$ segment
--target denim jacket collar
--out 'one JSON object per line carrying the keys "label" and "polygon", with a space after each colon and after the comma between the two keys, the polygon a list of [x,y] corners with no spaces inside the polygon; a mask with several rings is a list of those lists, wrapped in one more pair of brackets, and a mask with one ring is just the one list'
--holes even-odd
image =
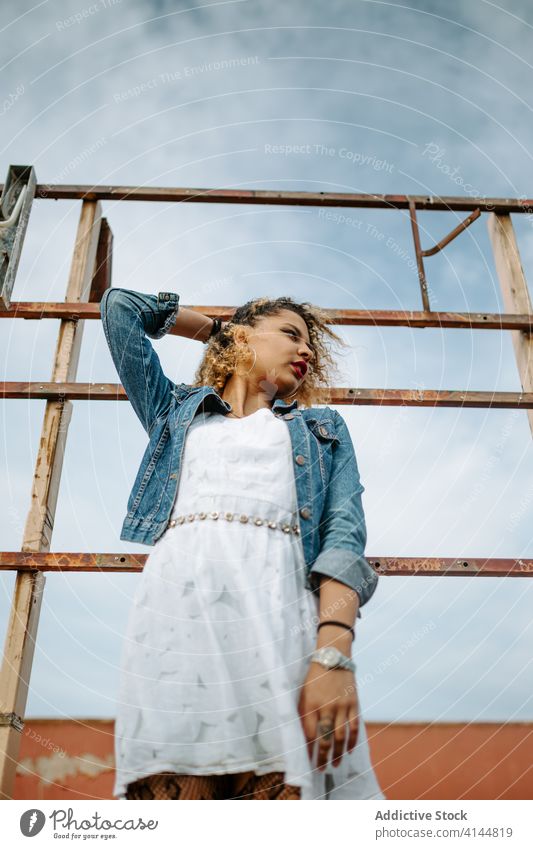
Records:
{"label": "denim jacket collar", "polygon": [[[225,401],[216,390],[212,386],[204,385],[196,387],[186,384],[178,384],[172,393],[180,400],[195,393],[200,393],[201,396],[214,395],[216,405],[230,412],[232,408],[229,402]],[[296,410],[298,403],[297,397],[290,402],[286,402],[281,398],[276,398],[273,403],[271,408],[274,413],[284,415],[292,411],[299,412]]]}

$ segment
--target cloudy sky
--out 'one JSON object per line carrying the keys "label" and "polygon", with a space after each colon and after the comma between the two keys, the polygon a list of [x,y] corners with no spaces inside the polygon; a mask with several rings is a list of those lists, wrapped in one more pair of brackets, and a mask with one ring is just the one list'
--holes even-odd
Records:
{"label": "cloudy sky", "polygon": [[[14,1],[2,3],[3,89],[0,180],[10,164],[33,164],[39,182],[451,195],[532,196],[531,160],[533,72],[530,64],[533,11],[527,0],[506,0],[505,8],[485,0],[411,0],[410,4],[377,0],[174,2],[111,0],[33,3]],[[237,305],[253,297],[287,294],[327,307],[421,309],[409,222],[404,212],[354,210],[350,221],[324,216],[317,208],[107,202],[102,205],[114,234],[113,284],[146,292],[177,291],[183,303]],[[533,449],[526,413],[512,411],[340,406],[354,441],[363,484],[369,556],[533,557]],[[488,579],[384,576],[358,622],[355,647],[362,714],[370,721],[533,720],[531,629],[533,582],[524,578]],[[27,716],[114,716],[121,640],[138,575],[51,575],[47,576],[27,710]],[[74,402],[53,537],[53,551],[150,551],[118,540],[127,499],[147,441],[129,403]],[[339,360],[343,386],[520,391],[510,333],[342,327],[339,333],[350,344]],[[69,271],[80,201],[35,201],[12,300],[63,300]],[[432,304],[438,310],[503,311],[484,215],[441,254],[426,260]],[[17,400],[2,404],[2,550],[20,550],[45,402]],[[2,321],[3,380],[49,380],[59,321]],[[99,321],[86,323],[77,380],[118,382]],[[175,381],[191,381],[204,347],[173,335],[155,343],[166,373]],[[420,213],[423,247],[430,247],[465,217],[451,213]],[[514,215],[525,274],[533,278],[533,220]],[[0,620],[4,636],[15,575],[4,573],[1,582]]]}

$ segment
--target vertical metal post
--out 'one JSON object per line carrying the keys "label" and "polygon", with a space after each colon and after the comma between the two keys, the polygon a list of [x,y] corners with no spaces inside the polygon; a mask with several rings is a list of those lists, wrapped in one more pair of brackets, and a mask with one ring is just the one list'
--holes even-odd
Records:
{"label": "vertical metal post", "polygon": [[423,307],[426,312],[431,310],[427,288],[427,284],[421,247],[419,230],[416,213],[416,208],[414,200],[409,199],[409,210],[415,249],[417,264]]}

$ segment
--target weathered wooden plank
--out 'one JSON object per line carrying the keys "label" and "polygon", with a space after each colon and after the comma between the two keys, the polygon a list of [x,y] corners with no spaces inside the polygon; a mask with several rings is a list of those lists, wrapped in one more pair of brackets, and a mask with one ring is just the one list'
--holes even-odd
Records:
{"label": "weathered wooden plank", "polygon": [[[505,308],[511,311],[533,316],[533,310],[527,284],[511,219],[509,214],[498,215],[494,213],[489,216],[487,223]],[[512,331],[512,339],[521,385],[525,393],[533,392],[533,334],[523,331]],[[533,412],[528,412],[530,428],[533,436]]]}
{"label": "weathered wooden plank", "polygon": [[[6,636],[3,664],[0,673],[1,710],[4,719],[9,719],[9,724],[0,726],[0,798],[11,798],[19,749],[21,724],[25,710],[45,578],[43,574],[18,571]],[[32,487],[30,507],[24,531],[22,552],[38,552],[49,551],[54,520],[65,445],[72,408],[70,400],[48,400],[45,410]],[[101,218],[101,203],[89,201],[82,204],[75,246],[71,265],[66,298],[68,302],[86,301],[89,296],[94,270]],[[76,375],[84,322],[61,320],[52,369],[52,381],[72,381]]]}
{"label": "weathered wooden plank", "polygon": [[106,218],[102,218],[98,243],[97,250],[94,273],[88,300],[93,303],[99,304],[104,292],[111,287],[112,279],[112,264],[113,236],[112,231]]}

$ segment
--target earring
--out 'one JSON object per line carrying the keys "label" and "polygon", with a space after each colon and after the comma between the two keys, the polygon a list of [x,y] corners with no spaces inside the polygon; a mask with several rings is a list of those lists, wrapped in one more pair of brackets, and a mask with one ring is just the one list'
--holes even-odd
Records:
{"label": "earring", "polygon": [[257,357],[256,350],[254,349],[250,349],[253,350],[254,356],[254,361],[252,365],[246,374],[249,374],[254,367],[255,367]]}

